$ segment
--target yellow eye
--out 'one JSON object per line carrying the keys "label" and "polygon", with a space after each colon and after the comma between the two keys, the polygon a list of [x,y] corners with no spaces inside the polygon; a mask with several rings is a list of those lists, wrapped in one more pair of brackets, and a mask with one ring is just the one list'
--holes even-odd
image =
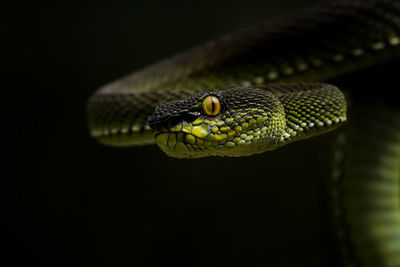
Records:
{"label": "yellow eye", "polygon": [[207,116],[215,116],[219,114],[220,110],[221,107],[220,102],[215,96],[207,96],[203,101],[202,105],[203,111]]}

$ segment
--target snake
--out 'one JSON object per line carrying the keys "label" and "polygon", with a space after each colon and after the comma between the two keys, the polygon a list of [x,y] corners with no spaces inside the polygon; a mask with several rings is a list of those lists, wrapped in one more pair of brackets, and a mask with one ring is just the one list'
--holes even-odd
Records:
{"label": "snake", "polygon": [[[272,150],[296,141],[333,131],[337,133],[331,156],[331,168],[328,175],[330,213],[338,252],[342,259],[343,266],[400,266],[400,112],[398,108],[374,102],[351,104],[358,107],[351,110],[347,92],[327,82],[334,78],[341,77],[381,64],[400,57],[400,2],[396,0],[338,0],[323,2],[286,15],[268,20],[258,25],[241,29],[202,44],[112,82],[100,88],[89,98],[87,106],[87,120],[91,136],[104,145],[120,147],[157,144],[168,156],[178,158],[197,158],[215,156],[247,156]],[[386,85],[376,91],[387,91]],[[357,93],[363,95],[371,93],[367,91]]]}

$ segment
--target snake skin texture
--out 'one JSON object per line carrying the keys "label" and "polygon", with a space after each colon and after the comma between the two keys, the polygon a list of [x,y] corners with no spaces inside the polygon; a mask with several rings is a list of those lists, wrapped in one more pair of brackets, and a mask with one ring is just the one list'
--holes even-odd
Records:
{"label": "snake skin texture", "polygon": [[[196,157],[214,155],[240,156],[263,152],[295,140],[313,136],[335,128],[346,120],[346,102],[342,93],[331,85],[312,83],[322,82],[400,57],[400,0],[337,0],[325,2],[289,15],[270,20],[262,24],[225,35],[138,71],[121,79],[106,85],[92,95],[87,104],[88,123],[91,135],[103,144],[115,146],[131,146],[157,143],[168,155],[179,157]],[[337,235],[338,246],[345,266],[400,266],[400,195],[399,191],[400,171],[400,119],[399,111],[373,104],[366,105],[352,116],[341,130],[332,158],[331,187],[332,219]],[[214,119],[204,118],[199,107],[204,97],[211,94],[220,98],[225,109]],[[247,98],[237,92],[259,95],[271,108],[265,109],[260,106],[244,108],[239,100]],[[331,100],[321,106],[316,102],[325,100]],[[267,140],[268,145],[260,145],[260,140]],[[265,118],[277,118],[272,123]],[[261,125],[262,121],[274,126]],[[234,100],[224,101],[232,96]]]}

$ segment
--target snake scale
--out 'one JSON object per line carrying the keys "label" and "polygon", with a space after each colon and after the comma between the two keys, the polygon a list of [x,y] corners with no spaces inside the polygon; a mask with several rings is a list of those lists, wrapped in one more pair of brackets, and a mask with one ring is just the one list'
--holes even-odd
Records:
{"label": "snake scale", "polygon": [[270,20],[262,24],[225,35],[136,72],[101,88],[90,98],[87,108],[88,123],[92,136],[102,143],[114,146],[130,146],[156,143],[169,156],[181,158],[195,158],[209,156],[244,156],[271,150],[294,141],[314,136],[338,128],[338,136],[332,159],[330,178],[332,218],[343,263],[347,266],[400,266],[400,113],[398,109],[372,103],[362,105],[348,118],[346,97],[337,87],[322,82],[400,57],[400,0],[339,0],[325,2],[286,16]]}

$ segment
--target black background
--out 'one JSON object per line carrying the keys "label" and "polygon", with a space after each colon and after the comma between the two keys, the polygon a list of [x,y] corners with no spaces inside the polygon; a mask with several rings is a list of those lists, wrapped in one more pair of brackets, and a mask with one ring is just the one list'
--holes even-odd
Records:
{"label": "black background", "polygon": [[[156,146],[119,149],[101,146],[89,137],[85,119],[85,105],[89,96],[101,85],[189,47],[240,27],[250,25],[318,1],[273,0],[265,1],[248,0],[223,2],[203,1],[129,1],[104,4],[99,2],[43,2],[17,3],[9,11],[5,8],[6,46],[1,53],[6,59],[4,72],[11,83],[3,88],[5,95],[2,99],[5,108],[3,132],[11,133],[12,138],[4,140],[6,145],[12,145],[12,154],[4,153],[14,162],[5,164],[13,170],[2,177],[2,215],[1,242],[4,247],[0,260],[11,266],[27,263],[31,266],[89,265],[187,266],[334,266],[337,260],[333,248],[323,196],[324,175],[329,161],[326,151],[334,138],[335,133],[304,141],[264,154],[241,158],[214,158],[198,160],[179,160],[168,158]],[[374,72],[366,72],[337,82],[349,85]],[[387,68],[380,73],[390,78],[394,68]],[[379,83],[380,79],[372,80],[370,84]]]}

